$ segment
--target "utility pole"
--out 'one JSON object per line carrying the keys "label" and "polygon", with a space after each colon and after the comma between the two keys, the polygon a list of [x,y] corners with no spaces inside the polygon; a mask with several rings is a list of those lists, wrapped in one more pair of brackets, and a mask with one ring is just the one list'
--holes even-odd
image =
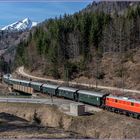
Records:
{"label": "utility pole", "polygon": [[98,68],[99,70],[98,57],[98,50],[97,48],[96,57],[96,91],[98,88],[98,77],[99,73]]}
{"label": "utility pole", "polygon": [[[122,44],[122,33],[123,33],[123,28],[125,27],[123,26],[124,25],[124,21],[122,21],[122,23],[121,23],[121,19],[120,19],[120,43],[119,43],[120,45],[119,45],[119,48],[120,48],[120,55],[121,55],[121,60],[120,61],[121,61],[121,79],[122,79],[122,83],[121,83],[121,86],[123,90],[123,94],[124,94],[124,66],[123,66],[123,59],[124,59],[124,44]],[[124,34],[123,34],[124,35]],[[124,37],[124,36],[123,37]]]}
{"label": "utility pole", "polygon": [[51,95],[51,101],[53,106],[53,93],[51,91],[50,97]]}

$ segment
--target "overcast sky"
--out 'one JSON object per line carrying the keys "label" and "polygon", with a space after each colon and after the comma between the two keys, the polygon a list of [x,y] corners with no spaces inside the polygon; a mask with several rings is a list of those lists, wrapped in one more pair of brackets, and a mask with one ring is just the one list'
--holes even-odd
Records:
{"label": "overcast sky", "polygon": [[84,8],[90,3],[91,3],[91,0],[40,0],[43,2],[39,2],[36,0],[14,0],[0,0],[0,28],[4,26],[12,23],[16,21],[21,20],[27,17],[34,21],[40,22],[51,17],[53,18],[54,17],[62,15],[65,13],[69,14],[73,14],[73,13],[78,11]]}

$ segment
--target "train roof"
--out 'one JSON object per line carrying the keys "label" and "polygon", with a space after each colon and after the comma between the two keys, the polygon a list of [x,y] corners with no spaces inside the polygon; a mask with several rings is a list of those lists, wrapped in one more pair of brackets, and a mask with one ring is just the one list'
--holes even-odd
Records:
{"label": "train roof", "polygon": [[117,96],[109,95],[108,98],[111,98],[123,101],[127,101],[131,102],[138,103],[140,104],[140,100],[136,100],[132,98],[120,96]]}
{"label": "train roof", "polygon": [[21,82],[21,80],[10,78],[11,81]]}
{"label": "train roof", "polygon": [[88,95],[94,96],[93,95],[98,97],[102,97],[107,94],[105,93],[103,93],[91,91],[83,90],[79,90],[78,93]]}
{"label": "train roof", "polygon": [[78,89],[73,88],[69,87],[59,87],[60,90],[68,91],[72,92],[76,92]]}
{"label": "train roof", "polygon": [[31,81],[21,80],[20,81],[21,83],[25,83],[29,84],[30,82]]}
{"label": "train roof", "polygon": [[31,82],[31,85],[36,85],[40,86],[44,84],[43,83],[35,82]]}
{"label": "train roof", "polygon": [[57,85],[49,84],[44,84],[43,87],[56,89],[60,86]]}
{"label": "train roof", "polygon": [[11,81],[15,81],[16,82],[29,84],[30,82],[31,81],[23,80],[22,80],[10,78]]}

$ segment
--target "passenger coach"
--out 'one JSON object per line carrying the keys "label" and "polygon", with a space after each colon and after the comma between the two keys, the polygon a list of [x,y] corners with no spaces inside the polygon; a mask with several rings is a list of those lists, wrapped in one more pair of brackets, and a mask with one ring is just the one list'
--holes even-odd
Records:
{"label": "passenger coach", "polygon": [[91,91],[84,90],[80,90],[76,93],[78,93],[78,100],[81,102],[87,103],[93,105],[97,106],[101,106],[104,105],[105,97],[109,94],[102,93]]}
{"label": "passenger coach", "polygon": [[48,84],[44,84],[42,87],[43,93],[51,95],[57,96],[57,92],[59,91],[57,91],[59,86],[57,85]]}
{"label": "passenger coach", "polygon": [[77,100],[78,96],[77,98],[77,93],[78,89],[67,87],[59,87],[58,90],[58,95],[56,96],[58,96],[70,99]]}

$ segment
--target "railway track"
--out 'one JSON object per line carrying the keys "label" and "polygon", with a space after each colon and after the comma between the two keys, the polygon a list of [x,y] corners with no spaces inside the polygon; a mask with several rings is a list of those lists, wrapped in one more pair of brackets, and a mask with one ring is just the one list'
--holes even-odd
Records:
{"label": "railway track", "polygon": [[[24,71],[24,66],[20,67],[17,69],[17,72],[18,74],[23,76],[29,78],[37,80],[40,80],[54,82],[60,84],[64,83],[66,81],[61,80],[57,80],[46,78],[39,77],[28,74]],[[139,90],[131,89],[118,88],[114,87],[104,86],[98,85],[98,88],[101,89],[105,89],[115,91],[121,91],[125,92],[136,93],[140,94],[140,91]],[[69,82],[70,85],[78,85],[88,87],[96,87],[96,85],[90,84],[81,83],[73,82]]]}

